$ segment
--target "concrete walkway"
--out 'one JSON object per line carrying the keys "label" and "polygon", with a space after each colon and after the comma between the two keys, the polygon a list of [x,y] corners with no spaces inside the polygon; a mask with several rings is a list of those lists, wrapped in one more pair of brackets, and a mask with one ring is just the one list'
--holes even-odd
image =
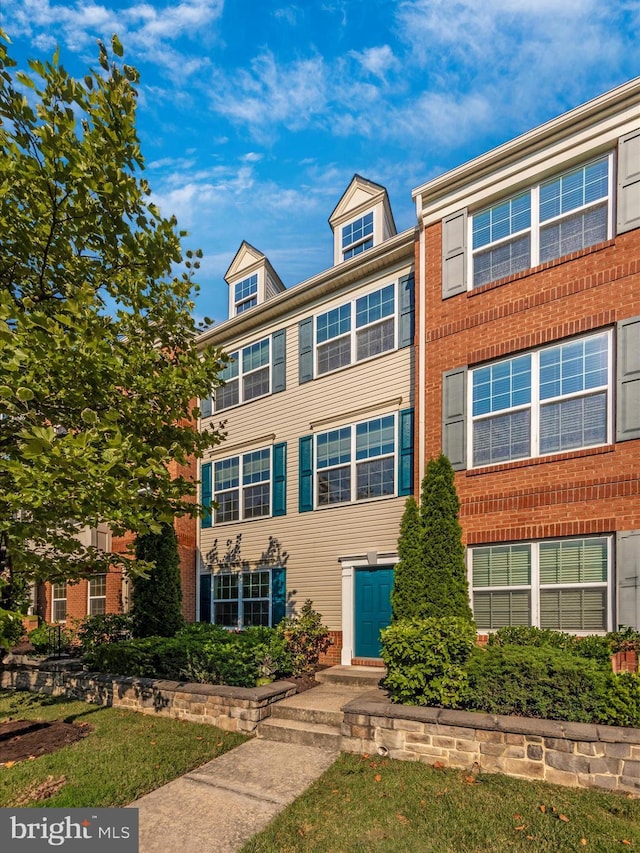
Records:
{"label": "concrete walkway", "polygon": [[335,750],[253,739],[130,804],[139,810],[140,840],[139,853],[234,853],[255,834],[263,829],[272,818],[296,798],[336,760],[338,754]]}

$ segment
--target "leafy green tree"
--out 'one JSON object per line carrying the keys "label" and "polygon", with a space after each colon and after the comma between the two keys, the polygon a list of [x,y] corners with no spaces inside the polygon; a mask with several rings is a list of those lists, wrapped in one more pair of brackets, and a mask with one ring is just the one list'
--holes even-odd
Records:
{"label": "leafy green tree", "polygon": [[135,637],[163,636],[172,638],[184,623],[182,612],[182,594],[177,539],[173,524],[162,523],[160,533],[150,532],[137,537],[135,545],[135,552],[137,560],[147,563],[153,563],[155,567],[145,574],[132,577],[132,608],[133,632]]}
{"label": "leafy green tree", "polygon": [[399,561],[395,574],[392,596],[392,611],[394,621],[401,619],[452,616],[472,620],[461,528],[458,519],[460,505],[455,486],[453,469],[447,457],[442,454],[437,458],[429,461],[422,484],[420,508],[412,497],[407,500],[401,526],[398,545]]}
{"label": "leafy green tree", "polygon": [[99,43],[99,67],[80,80],[69,76],[55,53],[51,62],[30,61],[31,75],[17,68],[7,51],[7,36],[0,31],[0,349],[0,531],[8,548],[3,573],[37,581],[71,579],[106,570],[110,564],[131,565],[126,557],[83,546],[76,536],[79,526],[107,522],[114,534],[157,532],[177,515],[198,513],[192,498],[196,485],[188,476],[172,476],[167,464],[174,461],[173,472],[221,439],[213,428],[199,434],[193,425],[196,398],[210,395],[222,363],[219,351],[197,352],[192,314],[193,277],[201,252],[182,251],[175,218],[165,219],[149,200],[150,188],[141,175],[144,165],[135,126],[138,75],[135,69],[119,62],[123,50],[116,36],[112,41],[113,59]]}

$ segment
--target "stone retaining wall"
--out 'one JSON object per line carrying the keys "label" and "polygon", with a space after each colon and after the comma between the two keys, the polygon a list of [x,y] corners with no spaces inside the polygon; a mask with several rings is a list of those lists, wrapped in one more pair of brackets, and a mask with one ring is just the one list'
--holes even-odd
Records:
{"label": "stone retaining wall", "polygon": [[342,749],[356,753],[385,754],[392,758],[417,761],[476,772],[499,772],[512,776],[565,785],[628,792],[640,796],[640,729],[627,728],[495,715],[393,704],[382,696],[368,694],[345,705],[342,729]]}
{"label": "stone retaining wall", "polygon": [[16,657],[12,660],[5,659],[4,667],[0,674],[0,687],[31,691],[77,699],[100,705],[112,706],[215,725],[225,730],[252,734],[261,720],[271,715],[271,704],[295,693],[295,686],[289,682],[281,681],[259,688],[243,688],[143,678],[115,676],[81,671],[82,665],[76,661],[37,661]]}

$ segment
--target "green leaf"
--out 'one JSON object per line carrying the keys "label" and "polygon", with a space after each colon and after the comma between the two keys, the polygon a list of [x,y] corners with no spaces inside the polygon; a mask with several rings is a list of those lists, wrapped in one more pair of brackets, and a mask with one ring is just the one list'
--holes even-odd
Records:
{"label": "green leaf", "polygon": [[123,57],[123,48],[121,43],[117,35],[113,33],[111,43],[114,54],[119,57]]}
{"label": "green leaf", "polygon": [[22,386],[17,389],[16,394],[19,401],[25,402],[34,399],[34,395],[33,391],[29,388]]}

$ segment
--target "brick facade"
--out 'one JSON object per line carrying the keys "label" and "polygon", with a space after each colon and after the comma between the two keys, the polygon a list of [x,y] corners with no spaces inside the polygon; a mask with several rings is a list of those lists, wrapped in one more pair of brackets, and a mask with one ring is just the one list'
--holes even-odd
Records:
{"label": "brick facade", "polygon": [[[442,373],[462,365],[473,367],[485,361],[514,354],[590,331],[611,329],[617,321],[640,315],[640,230],[634,230],[588,249],[443,301],[441,295],[441,223],[426,228],[426,258],[427,343],[425,403],[427,413],[442,412]],[[509,462],[456,473],[456,484],[461,502],[461,520],[467,545],[604,533],[640,528],[640,441],[626,442]],[[441,417],[427,416],[424,440],[427,459],[440,452],[442,444]]]}

